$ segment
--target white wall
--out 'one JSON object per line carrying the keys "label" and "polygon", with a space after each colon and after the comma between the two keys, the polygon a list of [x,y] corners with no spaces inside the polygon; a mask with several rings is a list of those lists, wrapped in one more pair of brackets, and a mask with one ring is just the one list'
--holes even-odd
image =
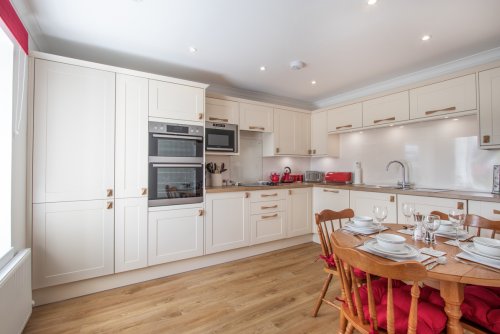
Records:
{"label": "white wall", "polygon": [[386,164],[392,160],[402,160],[408,162],[410,179],[419,187],[425,187],[481,191],[490,192],[492,187],[492,169],[494,164],[500,164],[500,150],[480,150],[477,143],[478,123],[476,116],[467,116],[456,119],[448,119],[398,126],[342,134],[340,140],[340,158],[311,158],[311,169],[323,171],[353,171],[354,161],[361,161],[363,169],[364,182],[370,184],[392,184],[402,177],[400,168],[393,164],[387,173]]}

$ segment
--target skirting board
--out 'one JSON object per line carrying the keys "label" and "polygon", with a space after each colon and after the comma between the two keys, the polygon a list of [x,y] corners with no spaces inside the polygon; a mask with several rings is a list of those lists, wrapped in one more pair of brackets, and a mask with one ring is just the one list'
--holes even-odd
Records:
{"label": "skirting board", "polygon": [[116,274],[50,287],[39,289],[33,291],[33,298],[36,306],[42,305],[103,291],[128,285],[165,277],[210,266],[229,262],[269,252],[294,246],[312,241],[312,234],[295,237],[237,249],[209,255],[154,266],[132,271]]}

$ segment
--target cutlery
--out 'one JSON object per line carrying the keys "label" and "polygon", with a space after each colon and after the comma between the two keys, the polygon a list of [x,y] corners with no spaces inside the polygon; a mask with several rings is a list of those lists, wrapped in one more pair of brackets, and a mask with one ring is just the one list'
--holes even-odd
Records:
{"label": "cutlery", "polygon": [[475,262],[467,262],[455,256],[454,259],[455,260],[460,263],[471,266],[473,266],[475,265],[484,269],[487,269],[497,273],[500,273],[500,270]]}

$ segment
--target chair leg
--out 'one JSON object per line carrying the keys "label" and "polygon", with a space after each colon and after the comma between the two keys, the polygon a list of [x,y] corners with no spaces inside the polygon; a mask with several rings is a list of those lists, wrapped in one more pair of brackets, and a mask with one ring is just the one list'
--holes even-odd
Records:
{"label": "chair leg", "polygon": [[347,324],[347,320],[345,316],[343,311],[341,309],[339,319],[339,329],[338,334],[344,334],[346,331]]}
{"label": "chair leg", "polygon": [[332,274],[328,274],[328,275],[325,280],[319,297],[316,304],[312,314],[313,317],[316,317],[328,289],[333,276]]}
{"label": "chair leg", "polygon": [[347,326],[346,332],[344,333],[348,334],[352,334],[354,330],[354,327],[350,322]]}

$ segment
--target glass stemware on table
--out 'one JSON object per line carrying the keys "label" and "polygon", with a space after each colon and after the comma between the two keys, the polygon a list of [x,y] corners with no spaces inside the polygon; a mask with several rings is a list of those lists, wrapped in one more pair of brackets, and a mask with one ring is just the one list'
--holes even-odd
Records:
{"label": "glass stemware on table", "polygon": [[387,218],[388,210],[386,206],[380,205],[376,205],[373,207],[373,211],[372,211],[376,220],[378,224],[378,233],[379,235],[382,228],[382,222]]}
{"label": "glass stemware on table", "polygon": [[431,244],[431,246],[436,243],[435,234],[435,233],[439,228],[441,224],[441,222],[438,215],[428,215],[423,217],[423,226],[426,232],[425,237],[425,242]]}
{"label": "glass stemware on table", "polygon": [[465,218],[465,214],[464,210],[460,209],[454,209],[450,210],[448,215],[449,219],[455,228],[455,243],[454,241],[455,246],[459,246],[459,230],[461,230],[464,224]]}
{"label": "glass stemware on table", "polygon": [[402,212],[406,219],[406,224],[408,229],[409,227],[412,232],[415,228],[415,222],[414,222],[410,224],[409,220],[413,215],[415,213],[415,209],[413,204],[409,203],[403,203],[402,206]]}

